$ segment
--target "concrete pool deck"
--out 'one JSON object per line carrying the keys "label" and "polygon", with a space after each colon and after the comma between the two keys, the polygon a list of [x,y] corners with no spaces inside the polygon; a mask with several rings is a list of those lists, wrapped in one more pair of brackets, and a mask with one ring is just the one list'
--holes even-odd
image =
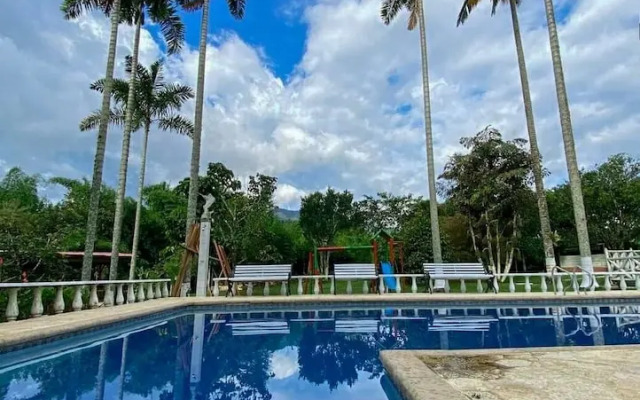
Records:
{"label": "concrete pool deck", "polygon": [[407,400],[462,400],[469,399],[492,400],[581,400],[587,398],[614,400],[634,400],[638,398],[640,382],[640,346],[636,345],[623,346],[569,347],[526,349],[497,349],[454,351],[449,350],[433,351],[418,351],[402,350],[381,352],[380,357],[393,382]]}
{"label": "concrete pool deck", "polygon": [[516,302],[528,305],[557,303],[566,304],[588,301],[617,302],[640,302],[640,291],[608,291],[590,293],[558,295],[552,293],[446,294],[421,294],[405,293],[376,295],[312,295],[236,297],[209,297],[165,298],[111,307],[105,307],[17,321],[0,323],[0,352],[38,342],[48,341],[78,332],[93,330],[106,326],[165,312],[178,310],[189,307],[208,306],[237,306],[240,312],[246,311],[246,307],[258,308],[263,305],[266,312],[273,306],[298,306],[313,309],[338,303],[353,304],[354,308],[361,306],[384,306],[384,303],[420,303],[419,306],[436,307],[477,307],[479,303],[484,307],[490,308],[503,303]]}

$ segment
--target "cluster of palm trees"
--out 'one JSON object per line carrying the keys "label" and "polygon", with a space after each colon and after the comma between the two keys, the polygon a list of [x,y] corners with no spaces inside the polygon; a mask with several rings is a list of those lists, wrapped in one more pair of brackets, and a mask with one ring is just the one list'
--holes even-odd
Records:
{"label": "cluster of palm trees", "polygon": [[[135,270],[139,233],[141,192],[143,187],[148,135],[151,124],[156,123],[161,130],[169,130],[190,136],[192,140],[189,193],[185,238],[196,218],[204,92],[205,67],[210,0],[64,0],[61,9],[67,19],[76,18],[86,11],[99,10],[109,17],[111,26],[105,77],[93,84],[92,88],[103,94],[101,109],[82,121],[81,130],[98,128],[82,273],[82,280],[90,280],[91,273],[107,134],[109,123],[123,125],[122,155],[119,174],[109,279],[116,278],[131,132],[144,129],[142,159],[134,233],[131,280]],[[195,111],[193,124],[178,114],[183,103],[194,96],[191,89],[185,86],[166,84],[162,77],[162,61],[158,61],[147,68],[138,65],[138,53],[141,27],[145,24],[145,17],[160,25],[169,54],[179,51],[184,43],[184,26],[178,14],[180,9],[190,12],[200,11],[202,16],[200,31],[199,57],[195,95]],[[587,226],[561,59],[553,4],[553,0],[543,0],[546,12],[562,132],[572,194],[582,266],[588,270],[592,270]],[[381,15],[385,24],[391,23],[403,8],[409,11],[408,30],[419,27],[422,62],[423,90],[427,167],[434,262],[442,262],[442,256],[435,185],[436,180],[434,163],[428,69],[428,57],[423,0],[382,0]],[[522,87],[523,99],[531,152],[533,170],[547,267],[555,266],[553,241],[543,184],[541,158],[538,148],[525,60],[517,14],[517,7],[521,0],[490,0],[493,14],[500,3],[509,4],[511,13]],[[122,22],[135,26],[133,53],[125,62],[129,80],[114,79],[114,72],[118,27]],[[458,19],[458,25],[463,24],[482,0],[464,0]],[[240,19],[244,16],[245,0],[226,0],[232,17]],[[116,104],[115,108],[110,107],[112,98]]]}
{"label": "cluster of palm trees", "polygon": [[[553,0],[543,0],[545,8],[560,117],[561,127],[572,197],[582,269],[593,272],[586,218],[572,128],[570,112],[565,85],[556,24]],[[430,208],[434,261],[438,263],[442,261],[438,219],[438,213],[435,192],[435,178],[430,108],[427,48],[423,0],[382,0],[381,16],[385,24],[391,23],[402,9],[406,9],[410,12],[408,30],[413,30],[417,24],[420,30],[420,39],[422,59],[423,91],[428,181],[429,179]],[[525,59],[518,19],[517,7],[522,0],[490,0],[492,16],[501,2],[510,6],[517,57],[519,67],[526,120],[530,146],[531,161],[535,185],[547,270],[555,266],[553,239],[544,188],[540,152],[539,152]],[[482,0],[464,0],[457,21],[458,26],[464,23]]]}
{"label": "cluster of palm trees", "polygon": [[[142,192],[144,181],[148,137],[152,124],[157,124],[161,130],[167,130],[190,136],[193,144],[191,161],[187,224],[187,235],[196,216],[197,191],[202,123],[204,80],[208,23],[209,0],[64,0],[60,8],[66,19],[76,19],[84,13],[99,10],[110,18],[110,36],[105,77],[93,83],[91,88],[103,93],[101,109],[83,120],[80,125],[81,130],[98,129],[83,262],[81,280],[91,280],[95,240],[108,126],[114,124],[123,126],[122,151],[116,200],[109,278],[116,279],[123,218],[123,211],[131,134],[140,129],[144,129],[141,170],[139,175],[138,196],[132,249],[133,255],[129,275],[130,280],[134,277],[138,247]],[[193,124],[178,113],[185,102],[194,96],[192,89],[186,86],[165,83],[162,73],[162,60],[157,61],[148,68],[138,65],[140,31],[147,18],[159,25],[167,46],[167,54],[179,52],[184,42],[184,25],[179,16],[179,9],[187,11],[202,10],[200,48],[196,94],[196,110]],[[118,29],[121,22],[135,26],[133,52],[126,60],[126,71],[129,77],[128,81],[114,78]],[[243,18],[245,0],[229,0],[228,4],[232,15],[237,18]],[[112,110],[111,103],[113,99],[116,107]]]}

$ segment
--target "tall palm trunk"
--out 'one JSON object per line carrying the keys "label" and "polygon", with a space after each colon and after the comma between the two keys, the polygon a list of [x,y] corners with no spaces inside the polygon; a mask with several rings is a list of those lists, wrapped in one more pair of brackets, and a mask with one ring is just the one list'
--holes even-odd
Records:
{"label": "tall palm trunk", "polygon": [[[577,160],[570,113],[565,84],[553,4],[553,0],[544,0],[549,33],[550,46],[554,72],[563,141],[571,191],[574,215],[576,226],[582,268],[589,273],[593,272],[589,237],[581,185],[581,179]],[[584,274],[581,286],[588,286],[590,279]]]}
{"label": "tall palm trunk", "polygon": [[141,2],[139,13],[136,23],[133,48],[131,71],[126,112],[125,117],[125,124],[123,134],[120,166],[117,193],[115,203],[115,209],[110,266],[109,273],[109,279],[113,280],[117,279],[117,271],[119,259],[119,248],[121,237],[122,226],[128,164],[131,133],[133,120],[133,116],[135,109],[135,95],[136,73],[137,69],[140,37],[142,14],[144,10],[144,3]]}
{"label": "tall palm trunk", "polygon": [[139,241],[139,235],[141,215],[141,207],[144,185],[146,165],[148,140],[151,122],[146,120],[145,124],[142,150],[140,171],[139,175],[138,192],[134,228],[132,251],[132,257],[129,274],[129,280],[133,280],[135,276],[135,272],[137,264],[137,257]]}
{"label": "tall palm trunk", "polygon": [[423,95],[424,105],[424,118],[426,142],[427,169],[428,179],[432,243],[434,262],[438,263],[442,263],[442,257],[439,226],[437,198],[435,184],[435,173],[433,149],[433,143],[431,113],[429,83],[427,45],[426,36],[425,18],[422,0],[418,0],[420,38],[422,62]]}
{"label": "tall palm trunk", "polygon": [[530,146],[530,152],[532,164],[541,229],[545,258],[546,272],[550,272],[555,265],[555,260],[550,221],[543,180],[543,175],[541,165],[541,159],[537,141],[528,76],[521,36],[518,17],[516,0],[510,0],[510,4],[514,35],[518,61],[524,106],[525,113]]}
{"label": "tall palm trunk", "polygon": [[[203,108],[206,52],[210,0],[203,0],[199,50],[199,55],[195,101],[196,101],[195,110],[194,125],[190,171],[190,181],[188,198],[185,243],[186,243],[191,229],[191,225],[195,223],[196,215],[198,188],[198,179],[200,160]],[[191,275],[191,269],[189,265],[185,278],[185,282],[189,282]]]}
{"label": "tall palm trunk", "polygon": [[114,0],[112,5],[111,16],[110,36],[102,102],[101,107],[101,114],[97,138],[96,152],[94,160],[93,174],[88,211],[86,235],[81,277],[83,281],[91,280],[91,276],[93,261],[93,253],[95,245],[100,196],[104,159],[106,148],[107,132],[110,114],[110,103],[115,61],[118,29],[118,25],[120,18],[120,0]]}

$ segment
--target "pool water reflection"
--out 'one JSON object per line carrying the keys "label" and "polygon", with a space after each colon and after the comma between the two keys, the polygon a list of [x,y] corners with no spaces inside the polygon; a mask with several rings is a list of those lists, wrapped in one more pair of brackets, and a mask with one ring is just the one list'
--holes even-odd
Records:
{"label": "pool water reflection", "polygon": [[612,306],[608,307],[564,307],[484,309],[393,309],[297,311],[275,311],[251,313],[224,313],[208,311],[150,323],[136,330],[74,348],[39,353],[40,358],[11,364],[9,355],[0,355],[0,399],[155,399],[163,400],[210,399],[250,399],[254,400],[285,399],[399,399],[378,358],[382,349],[447,349],[629,344],[640,344],[640,315],[638,306]]}

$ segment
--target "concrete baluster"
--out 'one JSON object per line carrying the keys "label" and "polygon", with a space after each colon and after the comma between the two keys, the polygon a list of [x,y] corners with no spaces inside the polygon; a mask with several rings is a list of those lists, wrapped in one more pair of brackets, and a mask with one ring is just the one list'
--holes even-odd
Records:
{"label": "concrete baluster", "polygon": [[219,282],[220,281],[216,280],[214,282],[213,295],[214,297],[218,297],[220,293]]}
{"label": "concrete baluster", "polygon": [[564,290],[564,286],[561,275],[558,275],[557,278],[556,286],[557,290],[557,293],[562,294]]}
{"label": "concrete baluster", "polygon": [[544,275],[540,277],[540,283],[541,291],[543,292],[547,292],[548,290],[548,288],[546,280],[546,275],[545,277]]}
{"label": "concrete baluster", "polygon": [[165,282],[162,282],[162,297],[165,298],[169,297],[169,293],[168,284],[165,280]]}
{"label": "concrete baluster", "polygon": [[83,306],[83,302],[82,293],[83,287],[81,286],[76,286],[74,296],[74,298],[72,302],[72,310],[74,311],[78,311],[82,310]]}
{"label": "concrete baluster", "polygon": [[396,284],[396,293],[401,293],[402,291],[402,283],[400,278],[398,277],[395,278]]}
{"label": "concrete baluster", "polygon": [[363,294],[367,294],[369,290],[368,289],[368,283],[367,281],[363,281],[362,292]]}
{"label": "concrete baluster", "polygon": [[380,276],[379,279],[379,291],[381,294],[385,293],[384,277]]}
{"label": "concrete baluster", "polygon": [[510,293],[514,293],[515,291],[515,286],[514,279],[512,275],[509,275],[509,291]]}
{"label": "concrete baluster", "polygon": [[154,299],[155,295],[154,297],[153,283],[147,283],[147,291],[146,296],[147,294],[147,299],[152,300],[150,299]]}
{"label": "concrete baluster", "polygon": [[319,279],[317,276],[315,279],[314,277],[314,294],[318,295],[320,294],[320,290]]}
{"label": "concrete baluster", "polygon": [[282,296],[286,296],[287,294],[287,282],[285,281],[284,280],[281,284],[281,288],[280,293]]}
{"label": "concrete baluster", "polygon": [[127,304],[135,303],[136,299],[136,297],[134,289],[135,284],[133,282],[129,282],[128,284],[127,282],[127,298],[126,300]]}
{"label": "concrete baluster", "polygon": [[58,314],[64,312],[65,306],[63,292],[64,288],[61,286],[59,286],[56,291],[56,295],[54,303],[54,310],[55,314]]}
{"label": "concrete baluster", "polygon": [[627,284],[624,275],[619,275],[620,277],[620,288],[622,291],[626,291],[627,289]]}
{"label": "concrete baluster", "polygon": [[161,282],[156,282],[155,285],[155,298],[158,299],[162,298]]}
{"label": "concrete baluster", "polygon": [[123,284],[117,284],[116,287],[116,299],[115,301],[116,305],[120,305],[124,304]]}
{"label": "concrete baluster", "polygon": [[528,275],[526,275],[525,278],[525,292],[530,293],[532,288],[530,280],[530,276]]}
{"label": "concrete baluster", "polygon": [[[251,282],[249,282],[247,286],[246,296],[252,296],[253,294],[253,283]],[[268,295],[268,290],[267,293]]]}
{"label": "concrete baluster", "polygon": [[466,284],[464,279],[460,279],[460,292],[462,293],[466,293]]}
{"label": "concrete baluster", "polygon": [[410,279],[412,279],[411,290],[413,294],[417,293],[417,280],[415,276]]}
{"label": "concrete baluster", "polygon": [[90,291],[89,306],[93,309],[98,307],[99,303],[99,301],[97,293],[97,285],[92,283]]}
{"label": "concrete baluster", "polygon": [[105,289],[103,301],[105,307],[109,307],[113,306],[114,302],[112,286],[111,284],[106,284]]}
{"label": "concrete baluster", "polygon": [[297,281],[297,293],[298,295],[302,295],[304,292],[302,280],[302,278],[298,278]]}
{"label": "concrete baluster", "polygon": [[478,293],[482,293],[483,291],[482,281],[479,278],[477,281],[477,286],[476,284],[477,290]]}
{"label": "concrete baluster", "polygon": [[604,286],[606,291],[610,291],[612,288],[611,282],[610,275],[606,275],[605,278],[605,282]]}
{"label": "concrete baluster", "polygon": [[37,287],[33,289],[33,298],[31,310],[31,317],[32,317],[36,318],[41,316],[43,312],[42,295],[42,288],[38,287]]}
{"label": "concrete baluster", "polygon": [[8,291],[8,302],[5,316],[6,314],[7,321],[15,321],[19,314],[18,302],[17,301],[18,288],[10,288]]}
{"label": "concrete baluster", "polygon": [[351,280],[348,280],[347,283],[346,293],[350,295],[351,293],[352,295],[352,287]]}
{"label": "concrete baluster", "polygon": [[270,293],[269,282],[265,282],[264,288],[263,290],[263,294],[264,296],[268,296]]}
{"label": "concrete baluster", "polygon": [[144,283],[139,283],[138,286],[138,294],[137,298],[138,302],[142,302],[146,300],[145,294]]}

